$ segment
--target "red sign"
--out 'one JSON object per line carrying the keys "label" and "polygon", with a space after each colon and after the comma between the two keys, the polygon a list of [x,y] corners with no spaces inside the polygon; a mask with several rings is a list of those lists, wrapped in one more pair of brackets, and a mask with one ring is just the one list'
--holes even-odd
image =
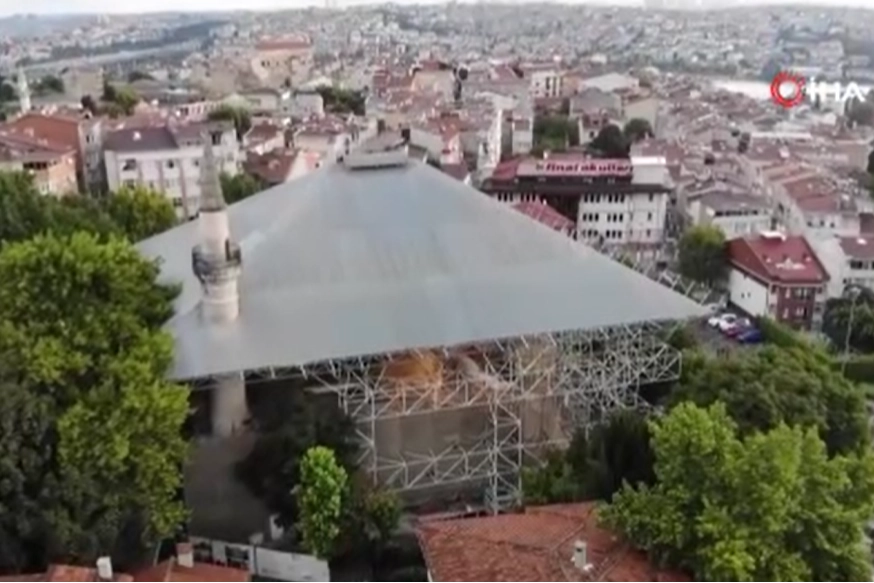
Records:
{"label": "red sign", "polygon": [[631,161],[626,159],[601,159],[591,160],[587,159],[578,161],[564,160],[539,160],[520,163],[517,173],[518,176],[571,177],[620,176],[630,176],[634,173]]}

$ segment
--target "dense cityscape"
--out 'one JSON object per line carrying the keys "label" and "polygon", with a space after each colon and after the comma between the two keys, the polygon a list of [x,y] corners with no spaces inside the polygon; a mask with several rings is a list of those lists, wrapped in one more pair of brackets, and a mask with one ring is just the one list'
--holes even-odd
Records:
{"label": "dense cityscape", "polygon": [[136,14],[18,15],[0,19],[0,581],[870,581],[874,574],[874,10],[834,6],[710,5],[694,0],[647,0],[643,6],[465,3],[342,6],[327,0],[322,7],[277,11],[191,12]]}

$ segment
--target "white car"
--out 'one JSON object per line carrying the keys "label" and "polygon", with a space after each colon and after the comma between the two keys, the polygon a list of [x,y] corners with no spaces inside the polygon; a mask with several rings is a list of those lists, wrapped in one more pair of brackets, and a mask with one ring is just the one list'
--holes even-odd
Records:
{"label": "white car", "polygon": [[711,327],[718,328],[722,330],[729,326],[733,325],[738,318],[735,314],[730,313],[727,313],[715,316],[708,319],[708,323]]}

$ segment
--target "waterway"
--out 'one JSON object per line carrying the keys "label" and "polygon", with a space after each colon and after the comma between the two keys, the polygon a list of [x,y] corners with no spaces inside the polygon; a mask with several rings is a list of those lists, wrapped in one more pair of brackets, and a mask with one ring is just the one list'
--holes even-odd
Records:
{"label": "waterway", "polygon": [[[770,84],[764,81],[748,80],[743,80],[714,77],[709,79],[715,87],[728,91],[739,93],[758,100],[765,100],[770,99]],[[872,90],[872,86],[868,85],[859,84],[860,89],[866,93]]]}

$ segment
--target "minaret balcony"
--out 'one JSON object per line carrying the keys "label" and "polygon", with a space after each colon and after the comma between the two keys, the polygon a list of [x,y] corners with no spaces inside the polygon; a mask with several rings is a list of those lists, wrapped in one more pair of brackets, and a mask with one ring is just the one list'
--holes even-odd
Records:
{"label": "minaret balcony", "polygon": [[192,268],[194,273],[202,283],[214,283],[237,277],[242,266],[242,253],[239,244],[228,240],[225,244],[224,253],[211,253],[202,245],[195,246],[192,250]]}

